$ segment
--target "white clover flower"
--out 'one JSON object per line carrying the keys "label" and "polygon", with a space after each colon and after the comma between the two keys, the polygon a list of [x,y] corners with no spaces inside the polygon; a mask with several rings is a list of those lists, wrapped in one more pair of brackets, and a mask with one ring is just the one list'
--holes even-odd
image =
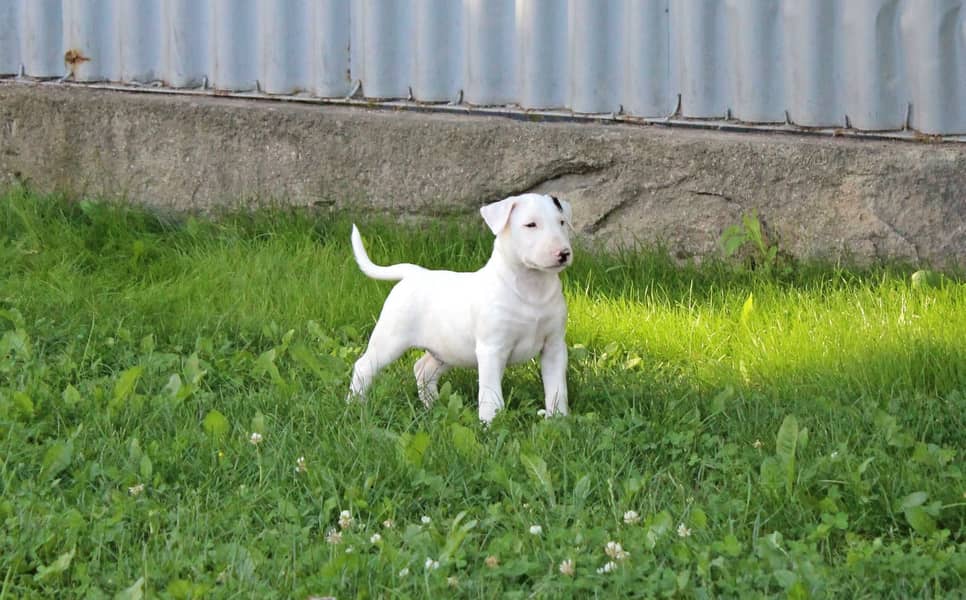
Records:
{"label": "white clover flower", "polygon": [[605,546],[605,554],[611,558],[618,561],[626,560],[631,554],[622,548],[621,544],[610,540]]}
{"label": "white clover flower", "polygon": [[545,409],[539,409],[537,412],[537,416],[540,417],[546,417],[548,413],[547,412]]}
{"label": "white clover flower", "polygon": [[488,568],[493,569],[499,566],[499,560],[497,556],[493,555],[488,555],[485,560],[485,564]]}
{"label": "white clover flower", "polygon": [[458,587],[459,583],[458,578],[455,576],[451,576],[447,578],[447,584],[449,588],[455,589]]}
{"label": "white clover flower", "polygon": [[373,544],[377,544],[382,541],[382,536],[378,533],[374,533],[370,538],[370,543]]}
{"label": "white clover flower", "polygon": [[542,533],[542,527],[539,525],[531,525],[529,529],[529,533],[536,536],[540,536]]}
{"label": "white clover flower", "polygon": [[348,546],[347,548],[346,546],[345,552],[346,554],[350,554],[354,552],[354,548],[352,546]]}
{"label": "white clover flower", "polygon": [[385,519],[387,520],[383,521],[382,526],[387,529],[393,529],[395,525],[394,521],[391,519]]}
{"label": "white clover flower", "polygon": [[610,561],[595,571],[599,574],[604,574],[609,573],[617,569],[618,567],[617,563],[613,562],[614,561]]}
{"label": "white clover flower", "polygon": [[408,567],[404,567],[399,571],[398,576],[400,577],[404,577],[408,576],[410,572]]}
{"label": "white clover flower", "polygon": [[560,563],[559,568],[559,572],[564,575],[569,576],[573,576],[575,573],[575,568],[573,560],[567,559]]}
{"label": "white clover flower", "polygon": [[763,444],[760,439],[756,439],[753,444],[754,449],[761,449],[763,445]]}
{"label": "white clover flower", "polygon": [[640,516],[635,510],[629,510],[624,513],[623,518],[624,523],[629,525],[636,524],[640,522]]}
{"label": "white clover flower", "polygon": [[438,569],[440,565],[439,561],[435,560],[431,558],[427,557],[424,565],[426,570],[434,570]]}
{"label": "white clover flower", "polygon": [[691,529],[686,527],[683,523],[680,523],[677,529],[677,534],[683,538],[691,536]]}
{"label": "white clover flower", "polygon": [[341,529],[347,529],[352,526],[353,520],[350,511],[346,510],[342,510],[338,522]]}
{"label": "white clover flower", "polygon": [[342,534],[334,528],[330,528],[327,532],[325,539],[327,543],[334,545],[341,544],[342,542]]}
{"label": "white clover flower", "polygon": [[298,473],[306,473],[308,469],[307,470],[306,460],[304,456],[299,456],[296,461],[296,465],[295,470]]}
{"label": "white clover flower", "polygon": [[425,525],[431,524],[432,520],[429,516],[422,516],[421,519],[421,523]]}
{"label": "white clover flower", "polygon": [[144,491],[145,487],[143,483],[140,483],[135,485],[128,488],[129,494],[135,497],[139,495]]}
{"label": "white clover flower", "polygon": [[263,439],[263,435],[257,432],[252,432],[249,439],[250,443],[257,446]]}
{"label": "white clover flower", "polygon": [[837,459],[839,454],[839,452],[838,451],[834,451],[830,454],[830,458],[833,460]]}

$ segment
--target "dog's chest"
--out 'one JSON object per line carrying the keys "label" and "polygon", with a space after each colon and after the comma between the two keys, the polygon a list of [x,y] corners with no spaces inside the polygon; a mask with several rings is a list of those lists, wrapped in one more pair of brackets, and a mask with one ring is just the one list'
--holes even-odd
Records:
{"label": "dog's chest", "polygon": [[538,354],[542,348],[543,344],[543,338],[539,339],[535,335],[523,336],[515,342],[510,354],[509,363],[520,363],[529,360]]}
{"label": "dog's chest", "polygon": [[535,307],[524,305],[516,305],[510,314],[505,315],[504,330],[506,346],[510,348],[509,362],[516,363],[527,361],[540,353],[547,339],[556,329],[563,324],[557,306],[550,310],[546,307]]}

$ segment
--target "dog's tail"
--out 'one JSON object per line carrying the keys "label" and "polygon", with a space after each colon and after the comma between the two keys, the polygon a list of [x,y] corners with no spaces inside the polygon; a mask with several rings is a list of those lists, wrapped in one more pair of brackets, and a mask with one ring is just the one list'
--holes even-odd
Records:
{"label": "dog's tail", "polygon": [[423,267],[407,263],[401,263],[389,266],[382,266],[374,264],[369,257],[366,251],[358,228],[353,223],[351,237],[353,253],[357,263],[364,274],[371,278],[379,280],[397,281],[418,272],[425,271]]}

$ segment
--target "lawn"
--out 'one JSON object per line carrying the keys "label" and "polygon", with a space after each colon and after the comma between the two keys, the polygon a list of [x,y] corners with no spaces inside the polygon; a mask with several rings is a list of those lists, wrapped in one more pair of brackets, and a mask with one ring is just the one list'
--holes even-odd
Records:
{"label": "lawn", "polygon": [[[511,368],[504,382],[508,405],[489,429],[477,424],[473,371],[455,371],[430,411],[418,402],[409,355],[379,377],[366,404],[344,402],[351,363],[362,349],[390,284],[367,280],[350,260],[348,216],[274,211],[207,219],[63,200],[11,189],[0,198],[0,598],[617,597],[951,597],[966,591],[966,479],[966,285],[957,276],[920,278],[901,266],[850,268],[837,265],[719,261],[680,266],[658,251],[578,250],[575,265],[563,275],[569,310],[571,417],[542,419],[539,370],[534,363]],[[482,223],[409,225],[369,218],[359,222],[373,259],[472,270],[484,263],[492,243]]]}

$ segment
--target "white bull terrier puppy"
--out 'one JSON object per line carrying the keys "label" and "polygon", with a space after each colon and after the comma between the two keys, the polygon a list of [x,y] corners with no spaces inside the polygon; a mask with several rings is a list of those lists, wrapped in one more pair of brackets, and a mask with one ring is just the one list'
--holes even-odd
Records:
{"label": "white bull terrier puppy", "polygon": [[415,363],[414,371],[421,400],[429,407],[438,396],[438,378],[452,366],[479,368],[479,420],[489,424],[504,404],[501,382],[506,364],[526,361],[540,353],[547,416],[569,413],[566,377],[567,351],[565,336],[567,309],[558,274],[573,261],[568,232],[572,215],[569,203],[551,196],[531,193],[512,197],[481,207],[481,215],[496,237],[492,254],[485,266],[474,273],[433,270],[405,263],[388,266],[376,266],[369,258],[354,224],[351,237],[354,256],[361,270],[372,279],[399,281],[387,298],[364,353],[355,364],[348,398],[362,398],[377,372],[412,347],[427,350]]}

